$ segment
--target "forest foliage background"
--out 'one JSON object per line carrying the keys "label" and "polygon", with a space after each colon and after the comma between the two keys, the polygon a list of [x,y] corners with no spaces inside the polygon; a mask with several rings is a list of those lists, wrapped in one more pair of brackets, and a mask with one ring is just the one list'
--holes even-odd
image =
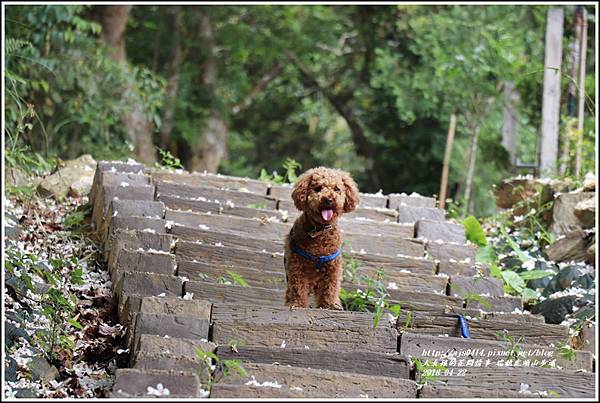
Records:
{"label": "forest foliage background", "polygon": [[[262,168],[279,171],[287,157],[298,161],[304,169],[321,164],[350,170],[363,191],[438,193],[448,124],[451,113],[457,114],[457,132],[450,168],[450,196],[460,204],[463,194],[472,127],[480,128],[472,200],[467,209],[480,216],[493,212],[492,185],[515,173],[501,142],[506,83],[513,83],[518,92],[518,160],[535,164],[542,105],[544,41],[548,5],[466,6],[447,5],[331,6],[320,5],[208,6],[157,6],[12,5],[5,8],[5,126],[7,163],[34,166],[39,161],[57,156],[66,159],[90,152],[96,159],[119,159],[136,155],[136,159],[152,164],[160,157],[156,146],[180,158],[187,169],[257,177]],[[561,6],[565,13],[561,107],[561,133],[568,120],[568,68],[574,34],[574,6]],[[585,89],[589,100],[595,100],[595,13],[590,5],[588,12],[588,50]],[[594,170],[595,141],[593,105],[587,104],[584,132],[584,172]]]}

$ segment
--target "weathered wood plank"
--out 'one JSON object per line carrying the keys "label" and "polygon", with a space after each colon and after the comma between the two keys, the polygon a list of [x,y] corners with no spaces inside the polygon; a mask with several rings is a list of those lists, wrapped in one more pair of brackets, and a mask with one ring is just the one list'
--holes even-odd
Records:
{"label": "weathered wood plank", "polygon": [[503,281],[497,278],[480,276],[471,277],[456,275],[450,277],[449,285],[450,283],[450,295],[461,297],[465,297],[469,294],[485,295],[493,297],[500,297],[504,296]]}
{"label": "weathered wood plank", "polygon": [[444,274],[448,276],[465,276],[469,277],[478,276],[490,276],[490,271],[489,267],[479,263],[463,263],[455,261],[451,261],[441,260],[438,265],[438,274]]}
{"label": "weathered wood plank", "polygon": [[252,305],[261,305],[269,307],[283,307],[285,299],[285,290],[280,289],[253,287],[244,287],[233,285],[214,284],[206,281],[187,281],[184,286],[184,293],[193,293],[195,298],[207,300],[213,303],[224,302]]}
{"label": "weathered wood plank", "polygon": [[377,376],[383,376],[406,379],[410,379],[410,361],[396,353],[382,353],[358,351],[347,352],[326,350],[283,348],[272,349],[257,347],[237,347],[236,352],[229,346],[218,346],[217,354],[221,360],[226,359],[236,359],[246,363],[250,362],[268,364],[290,365],[294,367],[311,368]]}
{"label": "weathered wood plank", "polygon": [[[358,217],[380,221],[397,222],[397,212],[394,210],[383,208],[378,208],[358,207],[354,212],[344,214],[344,218],[352,218],[354,219]],[[289,212],[298,211],[291,200],[283,200],[279,199],[278,210],[285,210]]]}
{"label": "weathered wood plank", "polygon": [[168,275],[175,275],[176,264],[175,255],[165,252],[152,251],[154,252],[125,249],[121,249],[111,256],[115,256],[109,263],[109,270],[112,283],[118,283],[121,276],[125,271],[152,273]]}
{"label": "weathered wood plank", "polygon": [[[254,234],[250,237],[246,234],[242,236],[238,233],[231,233],[225,228],[222,232],[220,227],[209,227],[209,230],[178,225],[173,225],[170,233],[183,240],[196,241],[209,244],[221,244],[227,247],[238,247],[248,249],[266,250],[272,252],[279,252],[283,250],[283,239],[264,238],[259,234]],[[424,249],[422,244],[413,240],[390,236],[382,236],[376,237],[354,233],[344,232],[343,237],[345,243],[344,251],[351,253],[355,249],[355,253],[366,250],[371,253],[387,255],[394,257],[398,254],[417,257],[423,257]],[[430,262],[429,266],[434,268],[434,263]],[[406,260],[400,258],[394,260]]]}
{"label": "weathered wood plank", "polygon": [[340,229],[345,232],[360,233],[360,234],[380,236],[395,236],[403,238],[412,238],[414,235],[414,224],[401,224],[393,222],[384,223],[380,221],[354,218],[343,216],[338,221]]}
{"label": "weathered wood plank", "polygon": [[163,182],[168,181],[191,186],[199,186],[230,189],[235,190],[246,190],[258,194],[267,195],[268,184],[260,181],[247,178],[228,176],[219,174],[201,173],[191,173],[185,172],[177,173],[154,170],[150,173],[155,182]]}
{"label": "weathered wood plank", "polygon": [[194,281],[204,281],[214,283],[221,279],[234,283],[231,277],[231,273],[241,277],[252,287],[276,288],[285,289],[286,285],[285,273],[281,271],[277,272],[263,270],[246,266],[226,265],[216,265],[198,262],[194,262],[183,260],[178,261],[178,275]]}
{"label": "weathered wood plank", "polygon": [[[475,339],[496,340],[504,333],[508,336],[515,338],[523,337],[523,341],[530,344],[548,345],[554,343],[565,342],[568,338],[568,328],[564,326],[536,323],[508,322],[482,319],[475,321],[468,321],[471,337]],[[403,332],[423,333],[437,335],[443,335],[447,334],[451,337],[460,337],[460,333],[457,318],[452,316],[428,315],[417,312],[407,312],[401,311],[398,319],[397,326],[398,331]]]}
{"label": "weathered wood plank", "polygon": [[165,216],[166,220],[171,221],[175,224],[207,230],[218,228],[219,232],[225,232],[242,236],[246,236],[250,233],[265,239],[281,240],[291,230],[291,224],[284,223],[270,222],[266,220],[255,219],[251,219],[213,214],[205,214],[179,211],[167,209]]}
{"label": "weathered wood plank", "polygon": [[426,207],[421,207],[402,205],[397,208],[398,214],[398,223],[415,223],[421,219],[428,219],[438,221],[444,221],[445,217],[445,213],[442,209]]}
{"label": "weathered wood plank", "polygon": [[357,270],[357,274],[362,275],[366,275],[373,278],[376,277],[379,267],[383,267],[385,271],[383,279],[389,288],[389,283],[393,283],[393,287],[417,291],[445,293],[448,279],[445,277],[417,272],[418,269],[412,272],[400,271],[396,265],[377,264],[369,263],[369,267],[362,266]]}
{"label": "weathered wood plank", "polygon": [[172,247],[174,247],[174,239],[171,235],[146,232],[137,230],[117,229],[111,237],[109,244],[111,246],[104,250],[104,255],[105,261],[110,262],[113,255],[114,254],[121,249],[125,249],[138,250],[138,249],[159,251],[166,252],[170,252]]}
{"label": "weathered wood plank", "polygon": [[226,205],[248,207],[258,207],[266,209],[277,209],[277,200],[265,195],[248,192],[244,192],[233,190],[227,190],[210,187],[190,186],[172,182],[159,182],[156,189],[156,193],[159,198],[163,195],[181,197],[188,199],[197,199],[201,201],[214,201]]}
{"label": "weathered wood plank", "polygon": [[423,207],[432,208],[436,207],[436,202],[435,198],[430,197],[426,197],[418,195],[408,195],[404,193],[399,194],[395,193],[388,195],[389,201],[389,209],[396,209],[401,206],[406,205],[406,206]]}
{"label": "weathered wood plank", "polygon": [[522,310],[523,306],[522,299],[518,297],[511,296],[495,297],[489,297],[485,296],[482,301],[476,300],[466,300],[466,307],[474,309],[482,309],[486,311],[499,312],[512,312],[516,309]]}
{"label": "weathered wood plank", "polygon": [[467,396],[478,395],[481,389],[510,391],[518,393],[523,383],[529,385],[528,390],[532,393],[524,393],[525,398],[539,397],[539,391],[546,396],[554,396],[564,398],[593,398],[595,394],[595,374],[590,372],[578,372],[563,369],[559,370],[547,368],[508,368],[488,367],[469,370],[465,376],[439,376],[439,381],[453,387],[461,387],[467,389],[473,389],[473,393]]}
{"label": "weathered wood plank", "polygon": [[194,372],[174,371],[152,370],[143,370],[127,368],[117,369],[115,381],[110,397],[118,398],[137,397],[156,397],[148,392],[149,385],[156,388],[158,384],[161,384],[170,391],[169,397],[197,397],[201,396],[201,385],[197,376]]}
{"label": "weathered wood plank", "polygon": [[[293,367],[278,365],[253,363],[245,365],[249,376],[241,378],[237,373],[214,385],[210,397],[278,397],[345,398],[385,397],[392,398],[416,398],[417,386],[415,382],[410,380],[390,377],[377,377],[361,374]],[[251,386],[257,384],[261,384],[266,381],[270,381],[283,386],[279,388],[268,388]]]}
{"label": "weathered wood plank", "polygon": [[285,223],[288,218],[281,210],[272,210],[259,208],[240,206],[212,201],[207,201],[164,195],[159,195],[158,199],[165,203],[166,207],[172,210],[178,210],[202,213],[220,214],[230,216],[235,216],[245,218],[259,218],[264,217],[273,219],[277,219]]}
{"label": "weathered wood plank", "polygon": [[[342,328],[346,326],[354,326],[373,327],[374,321],[374,314],[367,312],[339,311],[313,308],[304,309],[300,308],[291,310],[287,307],[282,306],[278,307],[265,307],[257,304],[249,305],[230,303],[217,303],[213,304],[212,320],[216,321],[237,322],[238,321],[254,323],[262,323],[300,325],[306,326],[319,325]],[[381,321],[378,327],[389,327],[388,322]]]}
{"label": "weathered wood plank", "polygon": [[[556,360],[556,365],[566,369],[584,369],[592,372],[592,357],[589,352],[577,351],[575,360],[571,360],[562,356],[556,348],[525,344],[516,342],[469,339],[450,337],[446,337],[409,333],[403,333],[400,339],[400,355],[409,356],[431,361],[436,360],[453,358],[456,362],[450,360],[446,367],[466,367],[466,360],[472,359],[476,360],[481,359],[483,366],[487,365],[487,359],[494,368],[500,360],[504,361],[508,359],[533,360],[537,359],[540,364],[542,359],[549,361]],[[471,370],[478,371],[478,367],[472,367]],[[462,364],[457,361],[461,359],[465,360]]]}
{"label": "weathered wood plank", "polygon": [[415,225],[415,236],[430,241],[436,241],[440,240],[444,242],[450,242],[463,244],[466,243],[466,239],[463,225],[446,222],[421,219]]}
{"label": "weathered wood plank", "polygon": [[426,242],[425,249],[433,259],[449,261],[447,260],[453,259],[457,261],[463,261],[467,258],[469,263],[475,263],[476,247],[472,245],[451,243],[438,242],[432,241],[433,242]]}
{"label": "weathered wood plank", "polygon": [[182,260],[197,261],[211,264],[226,265],[229,263],[239,266],[246,264],[255,267],[259,267],[269,271],[284,271],[283,260],[283,252],[277,252],[271,253],[267,251],[263,251],[238,248],[227,248],[223,246],[218,246],[202,244],[186,241],[179,241],[176,246],[175,251],[176,256]]}
{"label": "weathered wood plank", "polygon": [[390,327],[379,327],[375,329],[371,326],[353,326],[319,325],[315,324],[307,325],[229,321],[214,321],[212,331],[213,341],[218,344],[227,344],[232,340],[238,340],[246,346],[252,346],[270,348],[284,348],[317,349],[350,351],[387,352],[392,353],[396,352],[397,342],[397,336],[395,330]]}

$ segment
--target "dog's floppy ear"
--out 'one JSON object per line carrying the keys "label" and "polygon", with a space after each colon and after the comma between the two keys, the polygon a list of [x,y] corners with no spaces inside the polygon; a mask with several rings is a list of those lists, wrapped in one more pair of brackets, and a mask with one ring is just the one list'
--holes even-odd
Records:
{"label": "dog's floppy ear", "polygon": [[312,177],[312,170],[310,170],[299,176],[296,182],[291,196],[293,200],[294,204],[298,210],[303,211],[305,210],[307,200],[308,192],[310,185]]}
{"label": "dog's floppy ear", "polygon": [[344,184],[345,188],[345,195],[344,212],[348,213],[355,210],[359,203],[360,199],[357,185],[350,175],[345,172],[342,175],[342,180]]}

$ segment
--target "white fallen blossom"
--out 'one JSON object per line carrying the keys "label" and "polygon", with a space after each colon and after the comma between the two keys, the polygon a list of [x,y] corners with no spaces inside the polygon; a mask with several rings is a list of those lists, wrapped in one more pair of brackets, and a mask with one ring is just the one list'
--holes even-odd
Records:
{"label": "white fallen blossom", "polygon": [[156,388],[149,386],[147,388],[147,392],[149,395],[160,396],[158,397],[165,396],[169,396],[170,392],[168,388],[163,387],[162,383],[156,384]]}

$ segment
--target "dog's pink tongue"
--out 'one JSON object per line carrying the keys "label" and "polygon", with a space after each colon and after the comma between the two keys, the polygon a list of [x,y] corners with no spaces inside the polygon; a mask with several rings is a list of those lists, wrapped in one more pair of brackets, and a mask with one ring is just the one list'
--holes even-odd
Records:
{"label": "dog's pink tongue", "polygon": [[327,221],[331,220],[331,219],[333,216],[333,210],[329,209],[327,209],[321,211],[323,219]]}

